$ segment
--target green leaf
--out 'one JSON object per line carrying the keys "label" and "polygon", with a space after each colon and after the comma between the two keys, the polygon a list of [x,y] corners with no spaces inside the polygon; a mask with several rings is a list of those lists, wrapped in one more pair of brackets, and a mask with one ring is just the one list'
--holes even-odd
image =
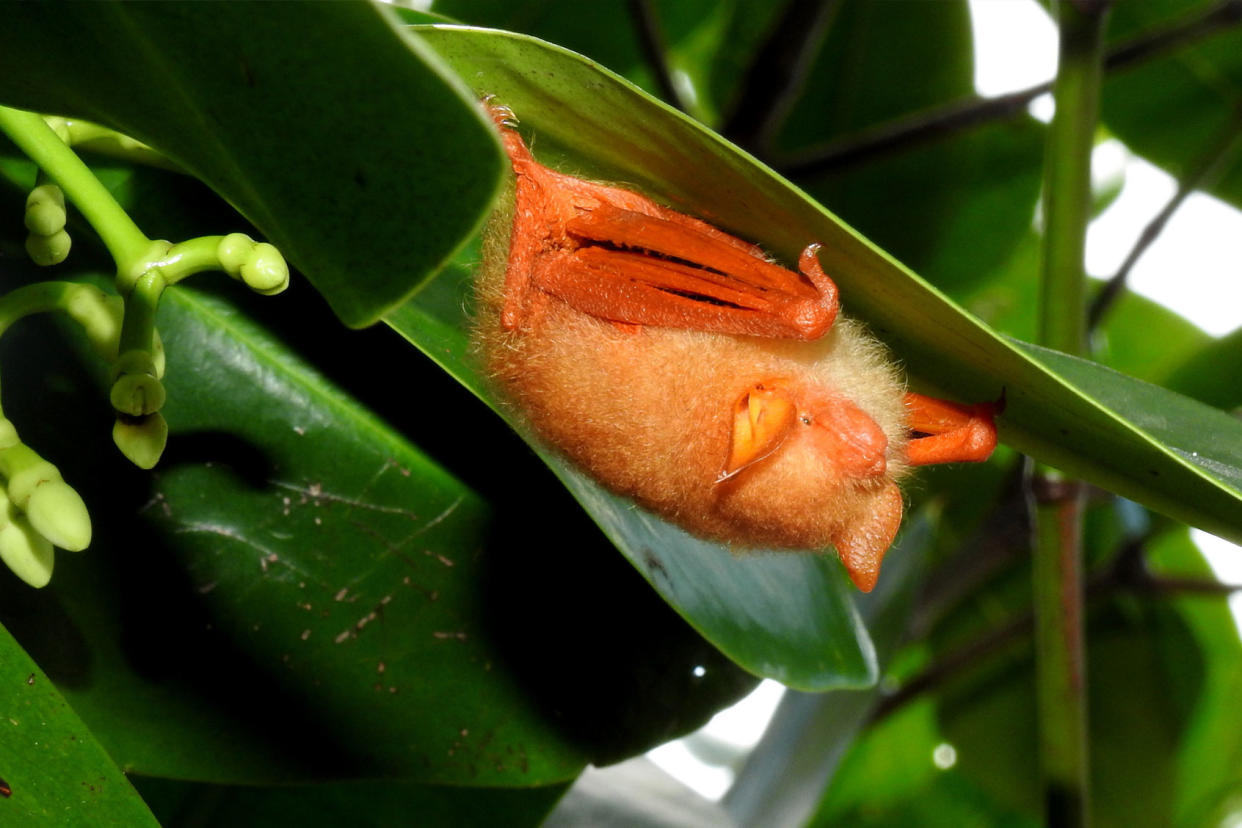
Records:
{"label": "green leaf", "polygon": [[[659,0],[648,4],[668,67],[686,110],[700,121],[716,125],[736,102],[739,81],[756,56],[756,51],[772,24],[784,10],[779,5],[736,0]],[[639,22],[632,6],[619,3],[594,3],[587,7],[572,0],[543,0],[538,3],[514,3],[507,0],[435,0],[434,10],[465,24],[527,34],[576,52],[623,76],[655,97],[663,94],[642,43]]]}
{"label": "green leaf", "polygon": [[0,724],[0,776],[4,785],[0,800],[0,818],[7,824],[30,826],[75,824],[99,825],[155,826],[159,825],[128,780],[43,671],[33,662],[4,627],[0,627],[0,710],[4,711]]}
{"label": "green leaf", "polygon": [[[1001,437],[1017,448],[1073,473],[1227,536],[1242,537],[1242,500],[1228,477],[1203,472],[1206,465],[1230,462],[1229,445],[1208,446],[1201,464],[1193,465],[1139,429],[1147,410],[1170,396],[1144,384],[1127,384],[1129,395],[1112,394],[1103,402],[1117,406],[1115,413],[1095,398],[1095,377],[1064,370],[1065,364],[996,336],[869,242],[743,154],[584,59],[524,36],[439,26],[423,31],[427,42],[482,93],[493,93],[512,108],[536,140],[536,151],[555,166],[607,180],[630,182],[747,239],[758,239],[788,262],[811,239],[826,243],[821,258],[840,286],[846,312],[861,318],[894,349],[918,387],[964,400],[1007,398]],[[460,342],[450,344],[452,331],[468,327],[462,317],[441,316],[432,324],[407,309],[393,324],[472,388],[481,389]],[[1232,429],[1234,424],[1200,411],[1216,427]],[[1179,446],[1181,435],[1168,431],[1161,436]],[[595,515],[603,524],[614,525],[612,513]],[[628,548],[632,560],[643,561],[642,549]],[[634,514],[634,523],[651,525],[649,517]],[[588,508],[609,502],[591,495]]]}
{"label": "green leaf", "polygon": [[[754,684],[675,616],[587,525],[564,520],[558,545],[529,556],[545,535],[525,517],[565,496],[555,481],[530,480],[519,494],[495,508],[297,358],[235,306],[179,286],[165,294],[160,313],[168,361],[170,447],[154,479],[132,468],[114,452],[67,452],[63,435],[97,433],[106,442],[106,396],[94,390],[96,377],[19,337],[4,344],[29,358],[5,373],[6,387],[26,390],[5,409],[33,445],[44,447],[90,502],[98,533],[90,551],[61,559],[52,587],[35,593],[9,578],[0,580],[1,614],[120,763],[143,773],[241,784],[382,776],[470,785],[525,786],[570,780],[584,766],[633,754],[696,726]],[[408,356],[406,345],[384,329],[360,343],[305,295],[248,302],[292,323],[280,331],[342,372],[399,410],[410,408],[405,385],[394,384],[383,345]],[[414,413],[416,425],[441,416],[458,425],[479,405],[435,368],[415,359],[402,374],[437,402],[434,412]],[[482,439],[462,451],[483,447],[490,458],[511,455]],[[518,456],[505,466],[519,471],[530,462]],[[662,641],[657,660],[643,642]]]}
{"label": "green leaf", "polygon": [[[1212,337],[1176,313],[1138,294],[1123,290],[1103,319],[1092,340],[1094,358],[1116,370],[1149,382],[1167,384],[1172,373],[1189,360],[1206,368],[1217,362],[1211,358],[1195,358],[1196,354],[1206,354]],[[1004,263],[987,274],[984,280],[946,288],[957,301],[996,330],[1016,340],[1031,341],[1037,337],[1039,297],[1038,271],[1039,237],[1029,230]],[[1230,373],[1213,374],[1209,371],[1210,382],[1220,386],[1219,393],[1226,393],[1231,384],[1220,381]],[[1212,398],[1203,400],[1219,407],[1226,407]],[[957,245],[964,257],[970,258],[963,245]],[[1182,388],[1173,386],[1180,393],[1189,393]]]}
{"label": "green leaf", "polygon": [[380,7],[360,3],[195,5],[99,3],[81,6],[71,14],[37,4],[8,8],[0,46],[8,64],[24,70],[0,73],[0,102],[100,121],[151,144],[229,200],[316,285],[347,324],[365,325],[412,294],[473,232],[494,195],[501,166],[495,135],[459,81]]}
{"label": "green leaf", "polygon": [[1041,456],[1072,472],[1082,466],[1067,455],[1080,450],[1093,455],[1089,480],[1170,516],[1228,538],[1242,539],[1238,507],[1242,494],[1242,421],[1187,397],[1126,376],[1095,363],[1024,343],[1021,347],[1078,388],[1089,390],[1100,410],[1090,421],[1057,417],[1062,432],[1059,446],[1047,446]]}
{"label": "green leaf", "polygon": [[[851,588],[838,561],[810,555],[736,555],[719,546],[702,541],[612,495],[557,456],[545,451],[540,454],[641,574],[697,630],[732,659],[751,672],[809,691],[842,686],[865,686],[875,680],[874,652],[851,602]],[[453,374],[486,397],[483,381],[469,358],[461,304],[438,298],[437,290],[451,293],[449,281],[443,275],[419,299],[387,317],[389,324]],[[457,289],[469,289],[465,279]]]}
{"label": "green leaf", "polygon": [[[1097,359],[1115,370],[1150,382],[1165,385],[1173,371],[1193,356],[1211,347],[1213,338],[1185,318],[1147,298],[1131,292],[1123,292],[1103,321],[1095,341]],[[1160,337],[1152,337],[1151,332],[1159,330]]]}
{"label": "green leaf", "polygon": [[820,169],[805,164],[837,141],[852,142],[898,119],[909,118],[975,96],[969,13],[966,3],[909,4],[850,2],[837,4],[831,26],[778,138],[777,168],[788,164],[809,195],[862,233],[875,244],[947,292],[985,279],[1029,230],[1040,186],[1040,165],[1045,127],[1029,117],[989,124],[947,136],[933,134],[867,159]]}

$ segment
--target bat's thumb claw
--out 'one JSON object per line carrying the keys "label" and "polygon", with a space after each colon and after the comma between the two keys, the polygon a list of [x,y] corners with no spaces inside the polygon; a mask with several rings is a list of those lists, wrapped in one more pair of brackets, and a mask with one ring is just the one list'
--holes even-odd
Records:
{"label": "bat's thumb claw", "polygon": [[481,99],[495,125],[511,129],[517,129],[519,122],[511,108],[498,102],[497,96],[493,94],[488,94]]}

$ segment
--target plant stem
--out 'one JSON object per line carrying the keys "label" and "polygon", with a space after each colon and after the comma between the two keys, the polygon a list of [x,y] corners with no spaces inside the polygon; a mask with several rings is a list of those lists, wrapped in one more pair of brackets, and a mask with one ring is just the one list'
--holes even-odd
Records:
{"label": "plant stem", "polygon": [[141,257],[150,247],[150,241],[85,164],[56,134],[38,114],[0,106],[0,129],[7,133],[14,143],[60,186],[64,193],[81,212],[98,234],[121,270],[125,264]]}
{"label": "plant stem", "polygon": [[1086,659],[1083,624],[1083,587],[1081,545],[1083,500],[1079,482],[1058,478],[1049,470],[1042,470],[1035,481],[1035,542],[1033,574],[1036,621],[1036,678],[1038,698],[1039,750],[1047,825],[1076,826],[1088,824],[1089,798],[1089,759],[1087,725]]}
{"label": "plant stem", "polygon": [[167,285],[161,271],[157,268],[152,268],[143,274],[136,282],[126,301],[124,318],[120,334],[119,351],[122,355],[131,351],[150,352],[154,350],[155,317],[160,297]]}
{"label": "plant stem", "polygon": [[129,136],[98,124],[84,120],[50,117],[45,119],[53,129],[65,137],[67,145],[121,160],[129,161],[184,174],[184,169],[147,145]]}
{"label": "plant stem", "polygon": [[1090,160],[1094,142],[1099,95],[1102,25],[1093,22],[1103,17],[1079,14],[1072,3],[1064,0],[1056,5],[1061,13],[1059,70],[1054,89],[1056,112],[1050,127],[1045,156],[1043,198],[1044,239],[1041,284],[1040,344],[1077,356],[1086,353],[1086,291],[1085,256],[1086,228],[1090,218],[1091,180]]}
{"label": "plant stem", "polygon": [[[1036,678],[1038,694],[1039,749],[1047,824],[1057,826],[1087,825],[1089,810],[1089,772],[1081,542],[1083,502],[1082,484],[1062,479],[1050,469],[1040,469],[1033,480],[1035,535],[1033,572],[1036,621]],[[1041,280],[1041,344],[1075,355],[1086,353],[1086,280],[1084,252],[1091,205],[1090,168],[1102,72],[1103,34],[1107,2],[1061,0],[1056,6],[1060,39],[1058,74],[1053,86],[1056,110],[1048,135],[1043,196],[1044,237]]]}

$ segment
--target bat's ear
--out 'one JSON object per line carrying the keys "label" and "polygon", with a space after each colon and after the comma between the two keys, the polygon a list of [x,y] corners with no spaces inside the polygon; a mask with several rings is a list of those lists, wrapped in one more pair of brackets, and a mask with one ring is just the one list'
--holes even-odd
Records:
{"label": "bat's ear", "polygon": [[789,390],[770,381],[753,385],[735,404],[729,456],[720,480],[724,480],[773,453],[785,440],[792,431],[798,416],[797,406]]}
{"label": "bat's ear", "polygon": [[890,480],[872,497],[865,501],[866,505],[852,521],[834,534],[832,541],[851,579],[861,592],[871,592],[878,579],[882,560],[893,540],[900,525],[903,507],[902,498],[899,488]]}

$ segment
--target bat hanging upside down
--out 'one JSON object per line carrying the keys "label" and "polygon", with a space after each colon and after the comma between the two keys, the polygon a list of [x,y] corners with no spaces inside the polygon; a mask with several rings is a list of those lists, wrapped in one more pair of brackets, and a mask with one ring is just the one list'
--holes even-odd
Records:
{"label": "bat hanging upside down", "polygon": [[497,124],[516,179],[511,225],[491,235],[478,282],[474,345],[489,375],[538,435],[606,486],[699,536],[743,548],[836,549],[856,587],[870,592],[902,518],[902,496],[897,483],[913,465],[986,460],[996,443],[992,404],[960,405],[910,393],[883,346],[854,321],[838,317],[837,288],[820,267],[815,243],[803,250],[796,273],[772,263],[758,247],[634,192],[557,173],[535,161],[519,135],[511,110],[488,100],[489,114]]}

